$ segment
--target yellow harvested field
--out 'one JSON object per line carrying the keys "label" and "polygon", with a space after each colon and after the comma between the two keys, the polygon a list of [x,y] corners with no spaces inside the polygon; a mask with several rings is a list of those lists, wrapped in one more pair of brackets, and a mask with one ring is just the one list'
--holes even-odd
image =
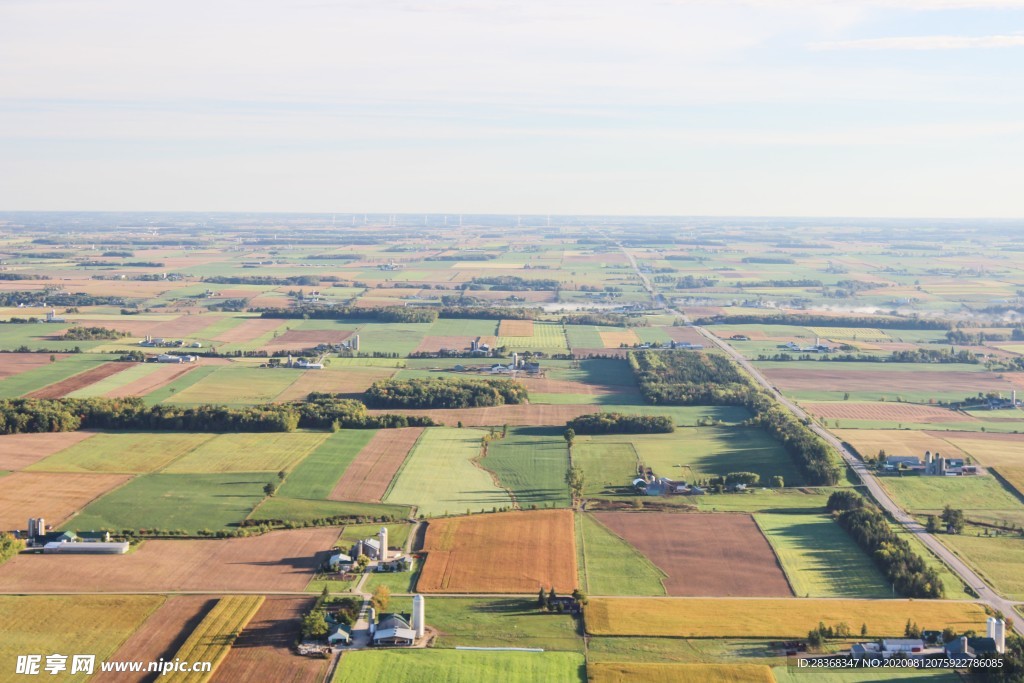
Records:
{"label": "yellow harvested field", "polygon": [[196,628],[177,652],[174,658],[189,662],[212,662],[212,672],[192,672],[184,673],[174,672],[161,679],[176,683],[204,683],[212,678],[214,672],[222,660],[226,657],[235,641],[263,603],[264,595],[228,596],[221,599]]}
{"label": "yellow harvested field", "polygon": [[168,466],[163,471],[169,473],[275,472],[288,470],[330,436],[328,432],[300,432],[221,434],[203,442],[194,449]]}
{"label": "yellow harvested field", "polygon": [[84,681],[91,678],[85,674],[50,676],[42,668],[39,676],[14,676],[17,656],[28,654],[79,653],[96,655],[97,664],[113,655],[117,649],[165,600],[165,596],[89,595],[71,596],[0,596],[0,622],[3,633],[0,644],[0,680],[36,680]]}
{"label": "yellow harvested field", "polygon": [[623,330],[607,331],[600,331],[599,335],[605,348],[619,348],[624,344],[628,346],[632,346],[641,342],[635,331],[628,329]]}
{"label": "yellow harvested field", "polygon": [[908,618],[924,628],[940,630],[948,626],[961,633],[967,629],[983,630],[987,616],[981,604],[958,601],[924,600],[787,599],[658,598],[591,598],[585,612],[586,631],[591,635],[689,637],[802,638],[821,621],[832,626],[844,621],[856,632],[864,623],[873,637],[902,635]]}
{"label": "yellow harvested field", "polygon": [[999,466],[992,469],[1005,480],[1019,495],[1024,496],[1024,466]]}
{"label": "yellow harvested field", "polygon": [[588,683],[631,683],[635,682],[652,683],[774,683],[775,679],[769,667],[765,665],[733,664],[688,664],[666,663],[591,663],[587,665]]}
{"label": "yellow harvested field", "polygon": [[963,435],[950,433],[946,438],[950,442],[956,445],[965,453],[975,459],[983,465],[1002,468],[1008,466],[1024,467],[1024,434],[984,434],[972,433]]}
{"label": "yellow harvested field", "polygon": [[534,333],[534,324],[532,320],[503,320],[500,321],[498,332],[498,336],[503,337],[532,337]]}
{"label": "yellow harvested field", "polygon": [[923,459],[925,451],[937,452],[947,457],[961,458],[965,455],[961,450],[940,435],[945,433],[913,430],[861,430],[837,429],[832,431],[842,440],[852,445],[863,458],[875,458],[882,449],[888,455],[915,455]]}
{"label": "yellow harvested field", "polygon": [[887,333],[879,329],[869,328],[827,327],[808,327],[807,329],[817,336],[825,339],[836,340],[863,341],[888,341],[892,339]]}

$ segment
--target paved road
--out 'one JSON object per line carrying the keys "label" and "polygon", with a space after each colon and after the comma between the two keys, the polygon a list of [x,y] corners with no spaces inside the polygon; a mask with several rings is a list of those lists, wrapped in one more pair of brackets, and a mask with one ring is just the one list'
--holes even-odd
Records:
{"label": "paved road", "polygon": [[[959,576],[963,582],[977,592],[980,600],[1008,617],[1012,617],[1015,630],[1024,636],[1024,622],[1014,611],[1014,602],[1005,599],[990,587],[967,565],[897,504],[862,461],[847,449],[839,439],[811,419],[810,428],[838,451],[881,507],[891,514],[896,522],[915,535]],[[750,374],[753,379],[774,396],[776,400],[801,420],[810,420],[809,416],[796,404],[784,396],[771,383],[753,364],[726,342],[700,326],[693,326],[704,338],[727,354]],[[626,249],[619,245],[652,298],[671,312],[685,319],[685,314],[672,308],[664,298],[654,289],[646,275],[640,271],[634,256]],[[958,592],[957,587],[946,587],[954,594]]]}

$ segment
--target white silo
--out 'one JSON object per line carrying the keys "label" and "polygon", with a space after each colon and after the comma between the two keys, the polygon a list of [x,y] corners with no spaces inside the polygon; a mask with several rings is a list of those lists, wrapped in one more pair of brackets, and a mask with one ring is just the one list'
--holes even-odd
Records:
{"label": "white silo", "polygon": [[412,627],[415,632],[416,638],[423,638],[425,631],[425,600],[423,595],[417,594],[413,600],[412,623]]}
{"label": "white silo", "polygon": [[386,527],[382,526],[379,531],[379,538],[380,546],[379,561],[386,561],[388,558],[388,531]]}
{"label": "white silo", "polygon": [[992,638],[995,642],[995,648],[998,653],[1005,653],[1005,624],[1004,620],[993,617],[987,618],[987,637]]}

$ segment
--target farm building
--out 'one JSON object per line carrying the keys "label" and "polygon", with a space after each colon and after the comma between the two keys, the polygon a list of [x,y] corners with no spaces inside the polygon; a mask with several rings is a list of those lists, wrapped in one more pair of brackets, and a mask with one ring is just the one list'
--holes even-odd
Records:
{"label": "farm building", "polygon": [[376,538],[369,538],[360,540],[355,543],[350,554],[352,557],[357,558],[361,555],[365,555],[372,560],[382,561],[387,560],[388,550],[388,532],[386,527],[381,527]]}
{"label": "farm building", "polygon": [[382,572],[402,572],[411,571],[413,567],[413,561],[410,557],[404,556],[398,556],[389,560],[381,560],[376,564],[375,571]]}
{"label": "farm building", "polygon": [[351,642],[351,632],[349,627],[343,624],[338,624],[332,627],[327,638],[328,643],[332,646],[341,645],[349,645]]}
{"label": "farm building", "polygon": [[381,616],[380,620],[375,629],[372,638],[374,645],[410,646],[414,644],[416,636],[416,632],[402,615],[396,614],[386,614]]}
{"label": "farm building", "polygon": [[43,547],[43,554],[125,554],[129,549],[129,542],[92,542],[58,541],[46,543]]}
{"label": "farm building", "polygon": [[346,571],[352,567],[353,562],[353,558],[348,555],[342,553],[338,553],[331,556],[328,561],[328,566],[334,571]]}

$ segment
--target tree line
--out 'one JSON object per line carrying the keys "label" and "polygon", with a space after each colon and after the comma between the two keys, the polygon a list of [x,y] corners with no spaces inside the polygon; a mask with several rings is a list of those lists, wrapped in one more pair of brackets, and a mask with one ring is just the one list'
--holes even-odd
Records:
{"label": "tree line", "polygon": [[130,336],[130,333],[98,326],[83,327],[81,326],[75,326],[67,330],[61,339],[68,341],[84,341],[107,340],[114,340]]}
{"label": "tree line", "polygon": [[809,483],[816,485],[834,485],[839,481],[841,472],[832,449],[805,424],[779,405],[772,396],[757,387],[724,355],[684,350],[640,351],[629,352],[629,361],[643,396],[649,403],[665,405],[730,405],[747,407],[754,415],[747,423],[759,426],[776,439],[791,456]]}
{"label": "tree line", "polygon": [[809,314],[766,313],[762,315],[757,314],[729,315],[731,316],[718,315],[696,319],[693,324],[700,325],[725,324],[754,324],[823,327],[857,327],[881,329],[930,330],[951,330],[951,324],[948,320],[917,318],[894,318],[871,316],[832,316]]}
{"label": "tree line", "polygon": [[881,571],[900,593],[911,598],[943,598],[945,590],[940,577],[935,569],[928,567],[924,559],[913,550],[908,542],[895,533],[884,515],[857,493],[848,491],[834,491],[827,503],[827,508],[835,520],[874,561]]}
{"label": "tree line", "polygon": [[82,429],[137,430],[206,432],[286,432],[301,428],[338,430],[343,428],[372,429],[436,425],[429,417],[384,414],[370,415],[361,401],[312,394],[309,401],[272,404],[231,408],[217,405],[204,405],[193,407],[162,405],[146,406],[140,397],[115,398],[7,399],[0,400],[0,434],[74,431]]}
{"label": "tree line", "polygon": [[566,423],[567,428],[575,434],[586,435],[611,434],[627,434],[670,433],[675,431],[675,426],[671,417],[651,415],[627,415],[619,413],[595,413],[578,417]]}
{"label": "tree line", "polygon": [[512,380],[498,379],[433,378],[429,379],[391,379],[375,382],[363,393],[363,403],[372,408],[402,408],[435,409],[490,407],[508,404],[520,404],[528,401],[528,392],[525,386]]}

